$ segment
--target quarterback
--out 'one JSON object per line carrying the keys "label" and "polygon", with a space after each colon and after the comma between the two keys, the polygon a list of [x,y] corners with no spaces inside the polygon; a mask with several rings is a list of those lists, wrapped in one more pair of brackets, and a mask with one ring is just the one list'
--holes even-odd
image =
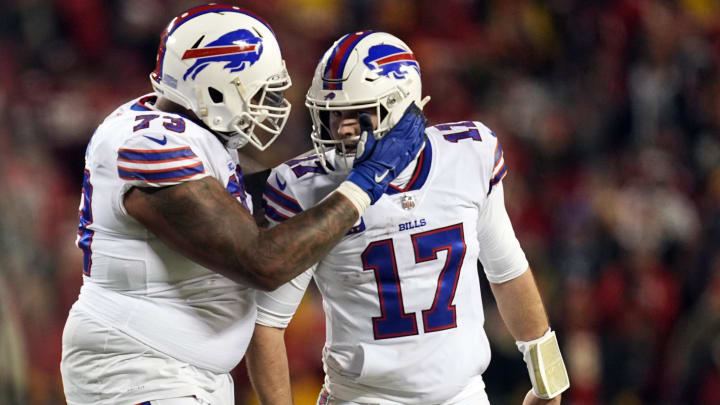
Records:
{"label": "quarterback", "polygon": [[233,383],[229,373],[243,357],[254,328],[256,316],[255,289],[271,290],[295,277],[323,257],[344,236],[365,210],[381,196],[390,181],[415,158],[423,143],[424,119],[418,110],[404,115],[384,138],[365,137],[350,175],[321,203],[272,230],[258,230],[251,214],[252,204],[245,191],[238,149],[248,144],[263,151],[281,133],[291,108],[283,93],[291,85],[274,32],[263,19],[234,6],[209,4],[188,10],[172,20],[161,37],[155,70],[150,76],[154,92],[120,106],[101,123],[87,145],[77,241],[84,254],[83,286],[64,327],[61,371],[68,404],[233,405]]}
{"label": "quarterback", "polygon": [[[502,180],[507,171],[498,136],[479,121],[463,121],[427,127],[422,152],[392,183],[376,204],[364,212],[338,245],[309,270],[275,291],[261,293],[258,298],[258,324],[247,355],[250,377],[264,405],[292,404],[283,333],[312,278],[322,294],[326,323],[326,340],[322,356],[326,378],[318,399],[318,405],[391,404],[488,404],[482,374],[490,362],[490,350],[485,331],[477,263],[480,259],[503,318],[526,361],[532,385],[524,404],[557,403],[569,383],[555,334],[551,330],[530,269],[505,210]],[[410,48],[400,39],[383,32],[363,31],[343,36],[323,55],[305,100],[313,121],[314,152],[282,164],[270,173],[265,194],[267,220],[278,227],[320,202],[345,179],[357,156],[357,141],[367,133],[386,134],[408,105],[422,106],[420,67]]]}

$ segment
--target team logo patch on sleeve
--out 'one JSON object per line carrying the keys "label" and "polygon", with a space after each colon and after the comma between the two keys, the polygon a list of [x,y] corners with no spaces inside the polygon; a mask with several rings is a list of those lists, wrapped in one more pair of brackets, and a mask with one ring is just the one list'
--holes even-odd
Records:
{"label": "team logo patch on sleeve", "polygon": [[186,80],[190,74],[193,81],[199,73],[212,63],[217,62],[226,62],[222,69],[228,69],[232,72],[241,71],[257,62],[263,50],[262,39],[245,29],[240,29],[226,34],[214,41],[201,48],[188,49],[183,55],[182,60],[196,59],[195,63],[184,73],[183,80]]}

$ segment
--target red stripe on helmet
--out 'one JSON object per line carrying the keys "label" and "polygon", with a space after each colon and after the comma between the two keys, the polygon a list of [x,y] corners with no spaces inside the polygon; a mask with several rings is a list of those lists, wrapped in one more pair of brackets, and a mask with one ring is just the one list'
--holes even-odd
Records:
{"label": "red stripe on helmet", "polygon": [[411,53],[399,53],[382,58],[375,61],[378,65],[403,60],[409,60],[416,61],[416,60],[415,56]]}
{"label": "red stripe on helmet", "polygon": [[236,45],[234,46],[228,46],[214,47],[195,49],[190,49],[185,52],[182,57],[182,60],[188,59],[192,59],[211,56],[217,56],[238,53],[253,51],[256,49],[256,45],[242,46]]}
{"label": "red stripe on helmet", "polygon": [[349,35],[339,44],[336,51],[333,56],[333,60],[328,63],[329,66],[325,74],[325,79],[342,79],[342,77],[337,77],[341,74],[340,69],[341,65],[346,53],[358,37],[363,35],[368,31],[360,31]]}
{"label": "red stripe on helmet", "polygon": [[254,13],[236,6],[219,4],[209,4],[200,6],[187,10],[176,17],[167,25],[161,36],[156,59],[156,67],[152,74],[155,80],[161,80],[162,74],[162,69],[166,48],[167,37],[184,22],[198,15],[216,11],[223,11],[238,12],[253,17],[262,23],[275,35],[274,31],[266,21],[258,15]]}

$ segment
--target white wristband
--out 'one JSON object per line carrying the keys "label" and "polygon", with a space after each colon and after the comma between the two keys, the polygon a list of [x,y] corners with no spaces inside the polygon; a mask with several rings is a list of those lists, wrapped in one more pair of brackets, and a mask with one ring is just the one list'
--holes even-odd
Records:
{"label": "white wristband", "polygon": [[533,392],[538,398],[547,399],[553,398],[569,388],[569,380],[559,347],[556,336],[554,331],[549,329],[542,337],[528,342],[516,341],[516,344],[521,353],[523,353],[523,358],[526,363],[533,388]]}
{"label": "white wristband", "polygon": [[337,187],[335,191],[341,194],[347,198],[355,207],[358,213],[358,217],[362,215],[366,209],[370,206],[371,200],[367,193],[360,188],[356,184],[349,181],[344,181]]}

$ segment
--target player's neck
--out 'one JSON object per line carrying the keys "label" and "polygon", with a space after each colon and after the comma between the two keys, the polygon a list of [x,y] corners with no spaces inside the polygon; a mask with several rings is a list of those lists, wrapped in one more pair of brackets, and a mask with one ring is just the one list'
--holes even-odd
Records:
{"label": "player's neck", "polygon": [[154,104],[155,108],[161,111],[165,112],[174,113],[178,113],[186,116],[197,122],[201,121],[197,117],[193,112],[170,100],[161,96],[159,96]]}

